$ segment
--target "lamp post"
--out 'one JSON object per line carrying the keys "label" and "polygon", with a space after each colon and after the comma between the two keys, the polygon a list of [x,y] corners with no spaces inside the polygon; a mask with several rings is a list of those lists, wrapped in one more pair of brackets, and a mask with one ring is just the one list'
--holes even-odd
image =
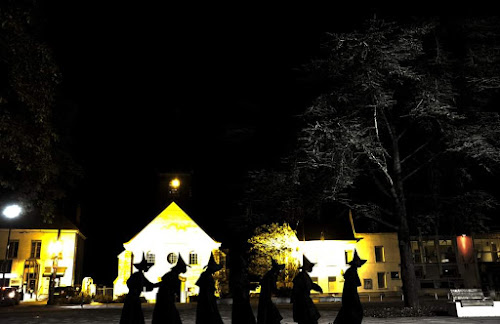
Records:
{"label": "lamp post", "polygon": [[[4,216],[9,219],[13,219],[18,217],[21,213],[22,212],[22,208],[18,205],[17,204],[13,204],[4,208],[3,213]],[[3,265],[2,287],[5,287],[6,272],[7,262],[10,244],[11,228],[11,223],[9,223],[8,235],[6,249]]]}

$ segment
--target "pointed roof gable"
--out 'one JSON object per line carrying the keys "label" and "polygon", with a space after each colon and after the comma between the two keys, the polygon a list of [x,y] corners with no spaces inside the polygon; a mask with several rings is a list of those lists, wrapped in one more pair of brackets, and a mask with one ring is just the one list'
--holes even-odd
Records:
{"label": "pointed roof gable", "polygon": [[147,225],[128,242],[123,245],[127,245],[133,241],[143,233],[146,234],[157,229],[175,228],[177,230],[183,231],[194,228],[199,228],[211,239],[215,242],[219,243],[209,235],[188,215],[174,202],[173,202],[166,208]]}

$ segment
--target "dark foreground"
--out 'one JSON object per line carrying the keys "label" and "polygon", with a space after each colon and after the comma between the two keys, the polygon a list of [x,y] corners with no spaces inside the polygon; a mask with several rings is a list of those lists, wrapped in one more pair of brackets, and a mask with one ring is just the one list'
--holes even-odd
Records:
{"label": "dark foreground", "polygon": [[[25,303],[18,306],[10,307],[0,307],[0,324],[20,324],[65,323],[77,324],[90,323],[103,323],[110,324],[119,322],[122,304],[96,305],[86,305],[82,308],[79,306],[47,306],[41,303]],[[398,323],[402,324],[411,323],[426,323],[441,324],[468,323],[475,324],[479,323],[490,324],[495,324],[500,323],[500,318],[458,318],[447,316],[438,316],[434,317],[410,317],[388,318],[364,318],[363,324],[376,323]],[[319,322],[321,324],[333,323],[338,310],[338,305],[325,303],[317,305],[322,316]],[[195,324],[195,317],[196,303],[191,304],[181,304],[177,306],[179,310],[184,324]],[[290,324],[295,323],[292,319],[291,304],[279,304],[278,307],[283,317],[282,324]],[[218,305],[225,324],[231,324],[231,305]],[[151,323],[151,316],[154,305],[144,303],[143,308],[145,316],[146,324]]]}

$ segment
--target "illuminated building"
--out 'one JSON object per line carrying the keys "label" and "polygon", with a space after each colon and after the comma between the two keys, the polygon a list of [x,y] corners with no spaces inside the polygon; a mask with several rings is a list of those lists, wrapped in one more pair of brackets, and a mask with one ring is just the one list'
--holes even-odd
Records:
{"label": "illuminated building", "polygon": [[[150,262],[155,264],[144,275],[153,283],[160,281],[162,276],[176,264],[179,252],[189,266],[187,272],[180,275],[181,281],[180,302],[187,302],[191,296],[198,294],[198,288],[195,284],[200,275],[204,271],[203,267],[208,263],[212,251],[220,263],[223,256],[219,249],[221,243],[215,241],[174,202],[173,202],[145,227],[129,241],[123,244],[124,250],[118,256],[118,275],[114,282],[114,298],[129,292],[125,283],[132,273],[138,270],[132,265],[141,261],[143,253]],[[142,293],[148,302],[155,302],[158,287],[152,291]]]}
{"label": "illuminated building", "polygon": [[415,263],[415,271],[420,284],[422,294],[437,295],[445,296],[450,288],[481,288],[487,291],[500,291],[500,233],[490,233],[488,234],[474,234],[427,236],[413,236],[411,242],[412,252]]}
{"label": "illuminated building", "polygon": [[[85,237],[76,226],[67,220],[63,220],[62,224],[39,224],[35,226],[25,223],[12,225],[6,269],[6,285],[20,288],[23,293],[23,300],[43,300],[48,298],[50,278],[55,271],[55,286],[72,286],[81,283],[82,277],[83,246]],[[6,251],[8,228],[0,228],[0,255],[4,255]]]}
{"label": "illuminated building", "polygon": [[[298,230],[300,252],[304,254],[311,262],[316,263],[310,275],[314,282],[321,286],[324,294],[342,294],[344,281],[343,273],[350,267],[348,264],[352,259],[355,248],[361,259],[368,260],[358,271],[362,286],[357,288],[360,295],[378,297],[382,294],[386,296],[393,295],[400,295],[402,284],[400,277],[400,258],[396,233],[356,233],[351,216],[344,222],[339,222],[334,225],[326,224],[303,226]],[[344,231],[339,231],[339,227],[344,227]]]}

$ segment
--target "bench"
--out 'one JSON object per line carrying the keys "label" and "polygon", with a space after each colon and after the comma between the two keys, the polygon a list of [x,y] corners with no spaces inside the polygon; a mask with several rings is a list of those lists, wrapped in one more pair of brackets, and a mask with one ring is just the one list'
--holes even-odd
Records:
{"label": "bench", "polygon": [[450,289],[450,295],[451,301],[450,314],[459,317],[477,317],[496,316],[500,316],[500,302],[495,302],[490,298],[485,296],[481,289]]}

